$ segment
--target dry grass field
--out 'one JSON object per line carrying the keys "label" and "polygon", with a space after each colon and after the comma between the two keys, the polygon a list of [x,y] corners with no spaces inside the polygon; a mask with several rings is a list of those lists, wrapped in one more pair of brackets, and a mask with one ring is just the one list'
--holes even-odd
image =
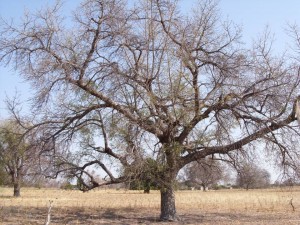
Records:
{"label": "dry grass field", "polygon": [[[4,188],[0,188],[0,224],[7,225],[33,225],[44,224],[46,219],[49,201],[53,201],[51,217],[51,225],[59,225],[68,224],[72,225],[79,224],[89,225],[96,224],[167,224],[158,221],[160,202],[160,197],[159,192],[153,191],[149,194],[144,194],[138,191],[110,190],[94,190],[87,193],[83,193],[79,191],[71,191],[52,189],[31,189],[22,188],[22,198],[15,198],[11,197],[12,189]],[[176,192],[176,201],[178,213],[181,217],[183,221],[169,224],[273,224],[300,224],[300,189],[294,188],[288,189],[250,190],[249,191],[239,190],[226,190],[202,192],[200,191],[180,191]]]}

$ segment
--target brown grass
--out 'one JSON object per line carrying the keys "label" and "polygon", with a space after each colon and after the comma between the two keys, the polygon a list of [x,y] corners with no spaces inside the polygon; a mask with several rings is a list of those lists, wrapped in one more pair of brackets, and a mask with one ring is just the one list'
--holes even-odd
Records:
{"label": "brown grass", "polygon": [[[47,208],[50,200],[53,200],[52,215],[52,221],[51,225],[74,224],[154,224],[159,223],[158,219],[160,207],[160,197],[159,192],[153,191],[149,194],[144,194],[138,191],[110,190],[96,190],[85,193],[78,191],[69,191],[53,189],[37,189],[23,188],[21,193],[23,197],[17,198],[10,197],[13,191],[8,188],[0,188],[0,224],[6,225],[29,224],[43,224],[47,215]],[[183,221],[171,224],[287,224],[300,224],[300,189],[294,188],[288,189],[250,190],[251,191],[237,190],[209,191],[208,192],[192,191],[177,191],[176,196],[177,210]],[[291,199],[295,212],[291,204]]]}

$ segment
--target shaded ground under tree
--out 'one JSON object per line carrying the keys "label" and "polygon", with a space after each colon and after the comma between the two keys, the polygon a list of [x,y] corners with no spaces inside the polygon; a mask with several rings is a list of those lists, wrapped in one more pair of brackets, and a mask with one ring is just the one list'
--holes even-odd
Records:
{"label": "shaded ground under tree", "polygon": [[[153,216],[154,213],[159,213],[158,209],[154,210],[138,209],[95,209],[95,210],[80,208],[71,208],[69,209],[53,209],[51,220],[51,225],[74,224],[87,224],[91,225],[102,224],[122,225],[143,224],[156,224],[161,225],[170,223],[166,223],[160,221],[158,217]],[[201,224],[205,225],[212,224],[224,225],[233,224],[262,224],[266,225],[299,224],[300,220],[300,217],[298,213],[251,212],[238,213],[232,212],[207,212],[203,209],[201,212],[193,210],[181,210],[179,216],[183,219],[180,221],[171,223],[175,225],[188,224]],[[38,225],[44,222],[47,215],[47,208],[5,207],[1,209],[0,216],[0,223],[3,225],[13,224],[32,225]]]}

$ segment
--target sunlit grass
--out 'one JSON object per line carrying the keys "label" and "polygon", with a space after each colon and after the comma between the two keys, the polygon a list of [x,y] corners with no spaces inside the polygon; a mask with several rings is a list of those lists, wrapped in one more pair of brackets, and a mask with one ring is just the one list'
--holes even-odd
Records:
{"label": "sunlit grass", "polygon": [[272,189],[268,190],[251,190],[247,191],[243,190],[228,190],[220,191],[198,192],[177,192],[177,200],[179,208],[186,209],[191,209],[196,208],[201,210],[218,212],[233,212],[254,211],[258,212],[271,211],[277,212],[276,211],[284,212],[282,211],[291,211],[292,207],[290,204],[291,198],[293,205],[297,208],[300,204],[300,193],[298,190],[282,189]]}
{"label": "sunlit grass", "polygon": [[[145,194],[141,191],[109,190],[94,190],[85,193],[75,190],[43,189],[23,188],[21,191],[21,198],[15,198],[11,197],[12,193],[12,188],[0,188],[0,207],[18,206],[25,207],[43,208],[48,206],[49,200],[53,200],[53,207],[58,208],[70,208],[74,207],[78,208],[95,209],[139,208],[153,209],[158,210],[160,207],[160,195],[158,191],[153,191],[149,194]],[[250,211],[263,212],[267,211],[272,212],[289,212],[293,210],[290,203],[292,198],[292,203],[296,210],[300,208],[300,189],[295,188],[289,189],[290,188],[282,189],[258,190],[224,190],[203,192],[201,191],[176,191],[176,203],[178,211],[196,210],[210,212],[237,212]]]}

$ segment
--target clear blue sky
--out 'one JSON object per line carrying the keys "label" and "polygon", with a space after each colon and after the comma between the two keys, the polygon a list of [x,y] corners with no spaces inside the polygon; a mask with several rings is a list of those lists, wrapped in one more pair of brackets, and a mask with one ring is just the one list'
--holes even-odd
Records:
{"label": "clear blue sky", "polygon": [[[285,34],[284,31],[288,23],[297,23],[300,25],[300,0],[220,0],[220,11],[224,18],[227,17],[243,27],[244,41],[249,42],[253,38],[263,31],[265,26],[269,25],[270,29],[275,33],[275,45],[277,49],[283,49],[289,40]],[[0,118],[4,118],[6,116],[4,100],[6,96],[13,96],[17,90],[24,101],[31,96],[28,84],[24,83],[13,70],[0,66]],[[14,18],[17,21],[22,16],[24,9],[31,10],[37,9],[46,4],[46,3],[51,4],[55,2],[55,0],[0,0],[0,16],[6,19]],[[81,0],[63,0],[66,4],[66,9],[74,8]],[[187,11],[195,1],[195,0],[182,0],[181,3]]]}

